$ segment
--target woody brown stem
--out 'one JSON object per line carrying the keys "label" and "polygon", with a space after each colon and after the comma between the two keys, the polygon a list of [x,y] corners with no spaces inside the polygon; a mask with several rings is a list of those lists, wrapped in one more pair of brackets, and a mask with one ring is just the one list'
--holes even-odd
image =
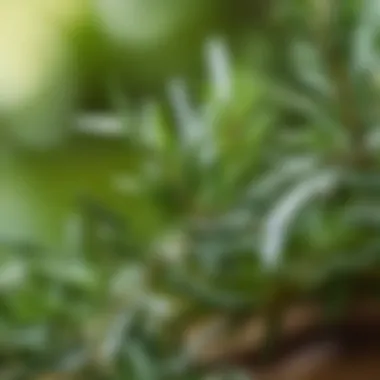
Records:
{"label": "woody brown stem", "polygon": [[333,86],[334,96],[334,101],[341,124],[347,130],[349,137],[349,163],[360,166],[367,163],[369,159],[368,154],[365,148],[364,137],[366,128],[361,116],[355,93],[355,89],[352,80],[347,63],[346,55],[336,41],[336,30],[338,27],[339,2],[335,1],[319,0],[312,0],[313,6],[317,17],[314,30],[317,43],[329,77]]}
{"label": "woody brown stem", "polygon": [[[197,354],[197,363],[203,367],[210,368],[219,368],[229,364],[243,368],[258,374],[273,374],[280,369],[286,371],[290,369],[290,364],[304,357],[305,352],[309,352],[308,360],[317,359],[312,355],[320,353],[319,348],[325,348],[332,359],[338,362],[344,361],[348,358],[358,358],[376,354],[380,360],[380,301],[376,298],[352,300],[346,312],[339,320],[330,321],[325,319],[321,305],[315,304],[308,304],[289,306],[282,318],[279,339],[270,356],[263,357],[261,354],[267,333],[265,317],[255,316],[243,323],[235,330],[223,330],[221,323],[213,339],[210,335],[203,347],[199,347]],[[288,379],[287,377],[278,376],[267,378],[281,380]],[[376,373],[380,373],[380,363],[376,369]],[[334,347],[333,351],[328,351],[326,347]]]}

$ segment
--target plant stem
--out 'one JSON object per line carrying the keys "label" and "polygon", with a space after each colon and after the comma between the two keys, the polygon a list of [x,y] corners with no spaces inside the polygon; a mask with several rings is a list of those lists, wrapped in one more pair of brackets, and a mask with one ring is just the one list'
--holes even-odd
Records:
{"label": "plant stem", "polygon": [[355,90],[354,86],[345,55],[336,42],[337,16],[339,13],[339,7],[338,2],[321,0],[313,0],[314,7],[318,14],[317,16],[318,22],[316,26],[316,38],[324,63],[333,86],[335,104],[341,124],[347,130],[349,137],[349,163],[361,166],[367,163],[369,159],[364,140],[366,128],[362,120],[356,99]]}

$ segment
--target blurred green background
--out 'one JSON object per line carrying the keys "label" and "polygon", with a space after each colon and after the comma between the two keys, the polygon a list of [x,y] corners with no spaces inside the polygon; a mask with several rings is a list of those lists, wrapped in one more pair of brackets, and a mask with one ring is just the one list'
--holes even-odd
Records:
{"label": "blurred green background", "polygon": [[[7,221],[3,231],[23,230],[16,232],[46,242],[56,242],[69,206],[78,195],[87,193],[123,208],[126,200],[117,201],[118,195],[112,193],[110,179],[129,169],[133,160],[126,147],[126,139],[99,136],[92,133],[77,133],[78,123],[84,123],[86,129],[93,118],[99,120],[98,125],[118,107],[138,109],[153,97],[167,103],[167,83],[171,78],[186,77],[198,97],[203,96],[205,40],[221,33],[227,40],[236,40],[236,49],[247,46],[239,42],[257,26],[265,7],[242,0],[237,3],[229,1],[156,1],[152,2],[130,1],[60,1],[53,4],[45,0],[16,1],[3,1],[1,14],[0,47],[2,57],[0,69],[1,107],[4,155],[9,156],[12,174],[20,169],[20,176],[26,175],[34,183],[31,190],[20,196],[28,206],[17,213],[24,223],[30,219],[32,233],[18,227],[19,219]],[[7,200],[7,189],[4,189],[4,201],[10,207],[12,200]],[[167,104],[164,118],[172,117]]]}
{"label": "blurred green background", "polygon": [[249,310],[279,296],[278,292],[317,294],[319,284],[339,272],[338,283],[348,272],[374,264],[379,244],[374,210],[378,205],[378,101],[379,97],[378,14],[375,1],[347,1],[335,7],[319,0],[302,1],[222,0],[4,0],[0,2],[0,298],[0,379],[202,379],[203,375],[190,370],[188,355],[177,347],[182,324],[213,309],[222,312]]}

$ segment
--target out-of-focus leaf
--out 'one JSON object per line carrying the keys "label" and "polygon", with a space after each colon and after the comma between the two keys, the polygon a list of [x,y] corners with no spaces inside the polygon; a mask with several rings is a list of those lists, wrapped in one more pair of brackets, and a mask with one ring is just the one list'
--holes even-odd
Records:
{"label": "out-of-focus leaf", "polygon": [[282,256],[287,237],[287,232],[292,222],[301,209],[307,205],[315,196],[319,196],[328,193],[335,188],[339,179],[339,173],[334,170],[323,173],[318,173],[302,182],[293,189],[288,195],[284,197],[269,215],[264,227],[262,248],[262,260],[270,267],[278,267],[278,262],[282,260]]}

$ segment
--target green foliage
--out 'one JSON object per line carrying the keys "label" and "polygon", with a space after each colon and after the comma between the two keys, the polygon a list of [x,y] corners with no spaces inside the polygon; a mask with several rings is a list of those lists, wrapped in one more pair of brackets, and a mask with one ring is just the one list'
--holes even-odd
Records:
{"label": "green foliage", "polygon": [[[189,320],[212,311],[236,314],[270,305],[280,298],[321,297],[336,303],[352,288],[369,272],[377,272],[379,243],[377,210],[379,201],[377,107],[378,90],[377,1],[349,2],[340,9],[320,0],[307,2],[291,1],[275,4],[263,29],[242,33],[241,39],[250,49],[239,49],[238,41],[209,37],[203,43],[206,59],[201,89],[169,63],[161,96],[147,94],[138,99],[126,91],[123,74],[110,68],[101,73],[99,94],[104,112],[88,110],[87,87],[75,101],[74,112],[58,145],[48,143],[43,151],[21,139],[4,133],[1,166],[0,203],[0,269],[0,375],[5,379],[31,378],[41,379],[43,374],[62,373],[65,378],[138,379],[203,378],[191,368],[189,353],[179,345],[181,332]],[[34,138],[42,119],[45,123],[41,128],[55,128],[54,118],[68,116],[67,109],[53,105],[54,95],[29,108],[22,109],[15,119],[5,112],[4,123],[11,131],[15,124]],[[102,47],[112,62],[115,47],[89,22],[85,53],[90,55],[91,45]],[[146,45],[150,53],[137,59],[153,69],[155,49]],[[175,29],[170,38],[181,44],[182,34],[192,33]],[[134,46],[118,42],[122,48],[140,50],[142,42],[137,38]],[[117,65],[128,68],[126,55]],[[124,31],[123,38],[132,38],[133,33]]]}

